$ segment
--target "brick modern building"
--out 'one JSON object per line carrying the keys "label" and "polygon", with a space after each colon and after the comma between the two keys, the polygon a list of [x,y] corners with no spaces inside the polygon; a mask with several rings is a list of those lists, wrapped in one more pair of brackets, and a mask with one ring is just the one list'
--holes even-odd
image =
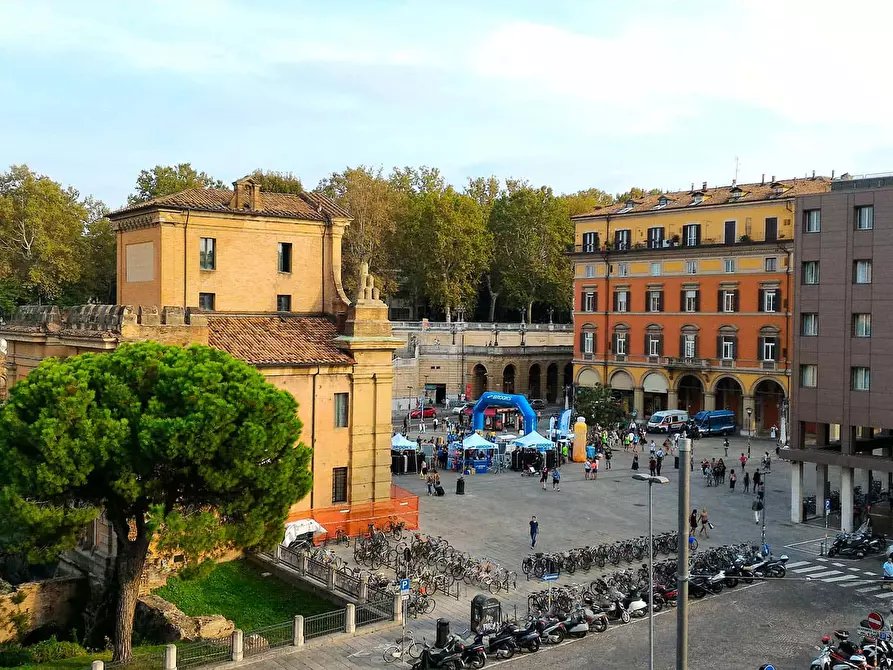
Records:
{"label": "brick modern building", "polygon": [[794,317],[794,382],[792,386],[792,520],[801,520],[804,464],[815,464],[817,497],[820,506],[830,490],[828,466],[840,466],[841,525],[844,530],[852,529],[854,479],[869,483],[876,472],[887,473],[888,487],[893,468],[893,296],[887,292],[893,282],[889,253],[893,255],[893,176],[854,178],[845,176],[832,182],[830,193],[806,195],[797,199],[797,220],[795,284],[798,292]]}
{"label": "brick modern building", "polygon": [[781,425],[789,388],[792,261],[796,196],[828,191],[829,180],[821,177],[779,180],[773,178],[757,183],[708,188],[706,183],[689,191],[643,196],[575,217],[574,322],[575,326],[574,381],[580,385],[606,384],[641,419],[660,409],[729,409],[735,411],[742,430],[765,431]]}

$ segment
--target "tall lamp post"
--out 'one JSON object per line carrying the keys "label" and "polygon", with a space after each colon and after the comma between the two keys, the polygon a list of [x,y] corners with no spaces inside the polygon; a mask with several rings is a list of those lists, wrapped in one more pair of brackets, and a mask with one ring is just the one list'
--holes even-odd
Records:
{"label": "tall lamp post", "polygon": [[751,452],[751,440],[753,432],[753,422],[752,418],[753,412],[753,408],[749,406],[746,410],[748,418],[748,438],[747,442],[748,458],[750,458]]}
{"label": "tall lamp post", "polygon": [[649,593],[648,597],[649,607],[649,670],[653,670],[654,666],[654,617],[653,600],[654,592],[653,559],[653,493],[652,488],[654,484],[665,484],[669,483],[668,477],[646,475],[642,473],[638,473],[632,476],[633,480],[648,482],[649,538]]}

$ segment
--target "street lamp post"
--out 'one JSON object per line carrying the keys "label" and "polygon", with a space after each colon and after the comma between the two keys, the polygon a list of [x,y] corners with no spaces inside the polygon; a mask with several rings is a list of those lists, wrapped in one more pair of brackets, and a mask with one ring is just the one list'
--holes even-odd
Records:
{"label": "street lamp post", "polygon": [[649,593],[648,597],[649,607],[649,670],[653,670],[654,666],[654,611],[653,607],[654,587],[653,558],[653,493],[652,488],[653,484],[665,484],[669,483],[668,477],[646,475],[642,473],[637,473],[631,477],[638,481],[644,481],[648,483],[649,536]]}
{"label": "street lamp post", "polygon": [[752,418],[753,412],[753,408],[749,406],[746,410],[748,418],[748,431],[747,450],[748,452],[747,457],[750,458],[751,454],[751,440],[753,432],[753,422]]}

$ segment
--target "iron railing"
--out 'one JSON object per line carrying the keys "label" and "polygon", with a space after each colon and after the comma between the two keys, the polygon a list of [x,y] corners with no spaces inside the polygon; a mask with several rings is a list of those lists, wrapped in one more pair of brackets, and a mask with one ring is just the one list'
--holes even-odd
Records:
{"label": "iron railing", "polygon": [[129,663],[109,662],[104,665],[105,668],[116,668],[124,670],[162,670],[164,663],[164,651],[158,651],[148,654],[139,654],[136,649],[132,659]]}
{"label": "iron railing", "polygon": [[308,556],[306,559],[306,574],[308,574],[324,583],[328,583],[329,566],[325,563],[316,560]]}
{"label": "iron railing", "polygon": [[292,644],[294,637],[294,621],[288,621],[256,629],[245,633],[243,639],[243,656],[248,657],[275,648]]}
{"label": "iron railing", "polygon": [[305,617],[304,622],[304,639],[307,640],[334,633],[345,631],[345,620],[346,610],[340,610],[331,612]]}
{"label": "iron railing", "polygon": [[351,572],[344,570],[336,570],[334,576],[334,584],[335,590],[354,597],[358,598],[360,594],[360,587],[361,583],[359,578],[355,577]]}
{"label": "iron railing", "polygon": [[177,647],[177,668],[184,668],[230,661],[232,657],[232,636],[224,638],[197,642]]}
{"label": "iron railing", "polygon": [[384,621],[392,621],[394,618],[394,594],[388,591],[369,587],[367,589],[367,598],[365,603],[356,606],[355,614],[357,627],[365,626]]}

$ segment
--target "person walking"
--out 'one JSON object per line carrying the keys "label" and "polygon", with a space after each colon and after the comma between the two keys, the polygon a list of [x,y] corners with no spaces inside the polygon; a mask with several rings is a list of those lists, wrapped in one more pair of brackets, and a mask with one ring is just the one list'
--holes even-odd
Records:
{"label": "person walking", "polygon": [[634,454],[631,469],[634,471],[638,471],[639,467],[639,459],[638,454]]}
{"label": "person walking", "polygon": [[599,469],[599,459],[597,454],[596,457],[592,462],[592,479],[597,480]]}
{"label": "person walking", "polygon": [[606,447],[604,451],[606,465],[606,469],[611,471],[612,467],[611,465],[612,455],[612,450],[610,447]]}
{"label": "person walking", "polygon": [[425,479],[428,473],[428,468],[426,460],[423,457],[420,467],[420,479]]}
{"label": "person walking", "polygon": [[762,480],[762,476],[760,470],[756,469],[753,476],[753,485],[755,491],[760,485]]}
{"label": "person walking", "polygon": [[529,530],[531,541],[531,549],[535,548],[538,534],[538,523],[537,518],[534,514],[531,518],[529,525]]}
{"label": "person walking", "polygon": [[426,483],[427,487],[427,496],[433,496],[434,477],[433,473],[428,473],[425,478]]}
{"label": "person walking", "polygon": [[740,460],[742,471],[745,466],[747,462],[747,456],[746,458],[743,452],[742,452],[740,457],[739,462]]}
{"label": "person walking", "polygon": [[420,418],[419,431],[421,433],[425,433],[426,431],[426,427],[425,422],[423,418]]}
{"label": "person walking", "polygon": [[882,567],[883,573],[883,578],[885,583],[889,583],[892,588],[893,586],[893,552],[887,558]]}
{"label": "person walking", "polygon": [[656,452],[656,446],[654,440],[652,440],[654,439],[650,440],[649,449],[649,455],[654,456]]}
{"label": "person walking", "polygon": [[549,471],[547,466],[544,466],[541,472],[540,482],[542,487],[542,490],[546,490],[546,484],[548,477]]}
{"label": "person walking", "polygon": [[584,465],[584,477],[585,481],[590,479],[591,469],[591,461],[587,458]]}
{"label": "person walking", "polygon": [[749,473],[745,471],[743,481],[743,493],[749,493],[750,489],[750,477]]}
{"label": "person walking", "polygon": [[404,437],[408,431],[408,417],[404,417],[403,422],[403,431]]}
{"label": "person walking", "polygon": [[702,533],[708,538],[709,538],[708,528],[709,524],[708,511],[703,507],[700,515],[700,527],[699,534]]}
{"label": "person walking", "polygon": [[762,500],[758,496],[753,499],[752,505],[752,510],[754,514],[755,523],[758,524],[760,523],[760,513],[763,509],[764,505]]}
{"label": "person walking", "polygon": [[697,509],[693,509],[689,519],[690,536],[694,536],[697,530],[698,522],[698,516]]}
{"label": "person walking", "polygon": [[650,475],[655,477],[656,473],[656,460],[654,456],[653,455],[649,457],[649,462],[648,460]]}
{"label": "person walking", "polygon": [[660,477],[661,473],[662,464],[664,457],[662,450],[658,450],[655,460],[656,466],[656,475]]}
{"label": "person walking", "polygon": [[433,419],[433,430],[436,431],[437,431],[439,422],[438,417],[435,416]]}
{"label": "person walking", "polygon": [[730,444],[728,439],[726,436],[723,441],[724,452],[724,456],[728,458],[728,452]]}
{"label": "person walking", "polygon": [[555,468],[552,472],[552,487],[553,491],[560,491],[560,476],[561,476],[559,468]]}
{"label": "person walking", "polygon": [[737,480],[737,476],[733,468],[730,472],[729,480],[730,486],[730,491],[734,492]]}

